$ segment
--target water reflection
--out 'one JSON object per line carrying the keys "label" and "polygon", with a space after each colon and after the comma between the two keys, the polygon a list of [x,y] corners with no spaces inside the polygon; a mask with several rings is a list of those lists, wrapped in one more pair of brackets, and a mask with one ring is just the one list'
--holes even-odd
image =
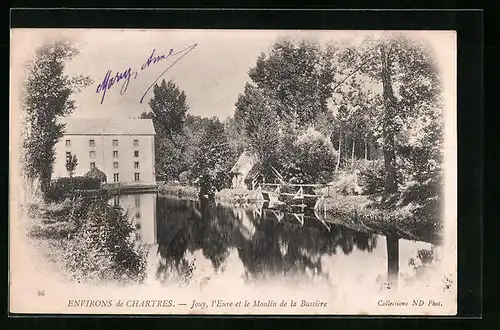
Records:
{"label": "water reflection", "polygon": [[341,274],[355,278],[368,278],[372,281],[385,281],[396,287],[401,269],[405,270],[409,261],[420,248],[428,248],[429,243],[404,241],[395,236],[386,237],[369,232],[356,231],[330,222],[305,208],[285,211],[273,208],[267,203],[247,205],[224,205],[214,203],[158,197],[154,194],[122,195],[115,200],[134,217],[137,225],[139,238],[152,245],[156,259],[151,266],[155,280],[164,283],[187,283],[194,274],[201,274],[205,277],[238,278],[244,281],[257,281],[276,278],[290,282],[294,280],[307,282],[337,278]]}
{"label": "water reflection", "polygon": [[149,244],[157,244],[156,221],[157,218],[156,213],[156,206],[157,198],[156,194],[136,194],[134,195],[124,195],[114,196],[110,201],[110,203],[116,206],[121,206],[134,220],[137,231],[136,232],[136,236],[138,240],[141,240]]}

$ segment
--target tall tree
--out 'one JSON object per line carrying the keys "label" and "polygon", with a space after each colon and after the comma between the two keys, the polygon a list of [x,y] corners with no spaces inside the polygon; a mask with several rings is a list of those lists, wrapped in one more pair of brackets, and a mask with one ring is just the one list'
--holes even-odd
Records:
{"label": "tall tree", "polygon": [[201,120],[202,128],[199,135],[199,138],[189,143],[194,149],[190,154],[191,161],[189,165],[192,172],[198,177],[206,177],[216,189],[222,189],[228,182],[227,174],[232,165],[235,160],[231,152],[224,128],[224,124],[220,122],[216,116],[211,118],[204,118]]}
{"label": "tall tree", "polygon": [[381,142],[385,167],[385,192],[390,193],[398,192],[398,184],[397,151],[400,145],[399,136],[404,128],[404,122],[407,118],[423,115],[421,108],[430,106],[433,112],[441,112],[440,98],[441,94],[441,86],[435,62],[427,46],[421,42],[400,36],[388,36],[390,37],[370,38],[365,40],[361,45],[348,49],[344,61],[363,76],[365,86],[380,86],[380,94],[371,96],[372,104],[380,109],[379,118],[381,134]]}
{"label": "tall tree", "polygon": [[90,77],[80,75],[71,77],[65,74],[66,63],[79,53],[78,49],[69,41],[64,40],[45,45],[38,49],[33,59],[27,63],[25,73],[22,92],[22,104],[25,126],[23,145],[23,170],[27,178],[31,180],[40,178],[42,193],[46,193],[49,187],[53,169],[53,163],[55,159],[55,145],[62,136],[64,131],[64,125],[60,123],[59,119],[71,113],[75,107],[74,100],[70,97],[75,93],[90,85],[91,81]]}
{"label": "tall tree", "polygon": [[247,142],[246,138],[244,134],[242,134],[241,127],[238,123],[234,117],[228,117],[224,122],[225,130],[229,145],[231,151],[236,158],[245,150],[247,146]]}
{"label": "tall tree", "polygon": [[256,66],[250,69],[249,75],[253,83],[263,92],[265,96],[275,101],[275,111],[281,120],[296,123],[299,127],[311,125],[319,113],[327,111],[327,100],[331,94],[331,83],[333,78],[331,64],[319,45],[310,41],[294,42],[286,39],[276,43],[268,54],[262,54],[258,57]]}
{"label": "tall tree", "polygon": [[178,176],[185,168],[185,161],[183,156],[185,145],[184,127],[185,127],[186,114],[189,108],[186,101],[186,95],[174,82],[162,80],[160,84],[155,84],[153,91],[153,96],[149,102],[151,112],[145,112],[141,114],[140,118],[147,118],[152,119],[156,131],[155,144],[155,166],[158,179],[167,180],[177,180]]}
{"label": "tall tree", "polygon": [[153,98],[148,102],[153,116],[153,120],[155,124],[155,128],[163,135],[171,140],[175,145],[176,143],[174,136],[182,133],[186,114],[189,109],[186,100],[186,94],[172,81],[168,81],[168,83],[163,79],[160,85],[155,84],[153,91]]}
{"label": "tall tree", "polygon": [[73,177],[75,171],[78,164],[78,161],[76,155],[73,154],[66,158],[66,170],[67,170],[70,177]]}
{"label": "tall tree", "polygon": [[276,148],[279,142],[279,128],[278,117],[276,113],[273,101],[262,92],[259,88],[247,83],[243,94],[240,94],[236,103],[236,108],[234,117],[246,139],[249,147],[252,151],[256,153],[260,160],[265,163],[275,156]]}

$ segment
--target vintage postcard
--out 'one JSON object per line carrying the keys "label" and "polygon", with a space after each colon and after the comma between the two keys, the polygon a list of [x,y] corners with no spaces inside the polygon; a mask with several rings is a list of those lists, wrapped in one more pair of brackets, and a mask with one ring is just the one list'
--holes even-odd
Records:
{"label": "vintage postcard", "polygon": [[10,172],[10,313],[82,314],[391,315],[456,315],[457,307],[456,32],[447,31],[240,30],[11,29]]}

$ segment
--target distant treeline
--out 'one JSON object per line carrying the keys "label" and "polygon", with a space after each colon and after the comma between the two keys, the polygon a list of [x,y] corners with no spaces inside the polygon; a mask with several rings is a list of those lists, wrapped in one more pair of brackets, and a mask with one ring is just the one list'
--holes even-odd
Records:
{"label": "distant treeline", "polygon": [[311,41],[293,41],[285,39],[276,43],[269,52],[261,54],[249,71],[250,82],[245,85],[236,103],[234,116],[223,122],[216,118],[203,118],[187,114],[186,95],[171,81],[155,86],[154,95],[150,102],[151,111],[143,114],[142,118],[152,118],[157,132],[156,155],[157,174],[161,180],[178,180],[181,173],[188,174],[194,179],[204,175],[212,177],[218,187],[229,187],[228,172],[243,150],[251,151],[257,156],[263,177],[274,178],[273,168],[278,170],[286,181],[307,182],[326,182],[343,180],[344,174],[359,176],[367,194],[382,193],[400,203],[437,204],[442,183],[442,88],[437,66],[427,45],[417,40],[394,36],[368,39],[358,43],[344,42],[324,46]]}

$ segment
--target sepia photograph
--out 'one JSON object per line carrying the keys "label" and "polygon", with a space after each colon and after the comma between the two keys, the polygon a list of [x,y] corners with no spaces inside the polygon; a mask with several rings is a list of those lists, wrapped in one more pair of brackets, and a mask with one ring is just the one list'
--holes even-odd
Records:
{"label": "sepia photograph", "polygon": [[457,236],[456,35],[455,31],[99,29],[11,29],[10,91],[9,304],[11,313],[69,314],[344,315],[457,315]]}

